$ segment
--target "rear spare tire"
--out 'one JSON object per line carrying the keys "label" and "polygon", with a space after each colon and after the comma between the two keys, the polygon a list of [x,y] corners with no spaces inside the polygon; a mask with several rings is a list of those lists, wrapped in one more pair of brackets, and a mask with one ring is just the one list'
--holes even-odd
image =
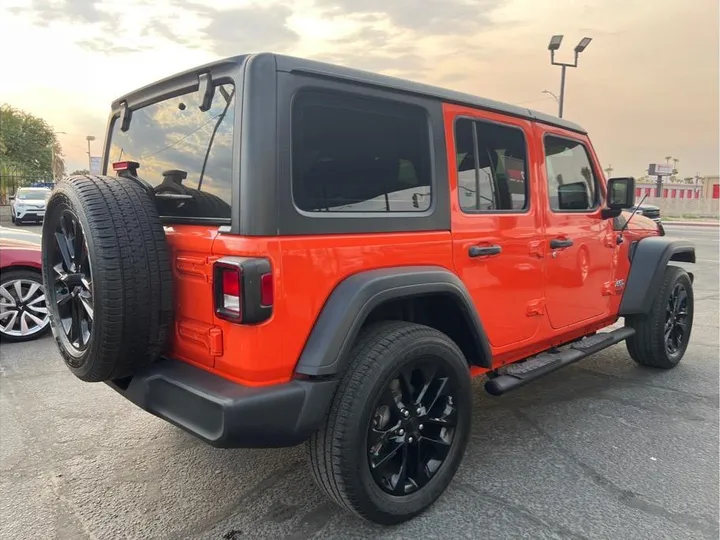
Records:
{"label": "rear spare tire", "polygon": [[73,176],[59,183],[48,202],[42,232],[42,258],[43,276],[52,331],[64,361],[76,376],[85,381],[104,381],[125,377],[148,365],[158,357],[166,340],[172,312],[172,279],[168,248],[163,227],[153,200],[148,192],[138,183],[131,179],[99,176]]}

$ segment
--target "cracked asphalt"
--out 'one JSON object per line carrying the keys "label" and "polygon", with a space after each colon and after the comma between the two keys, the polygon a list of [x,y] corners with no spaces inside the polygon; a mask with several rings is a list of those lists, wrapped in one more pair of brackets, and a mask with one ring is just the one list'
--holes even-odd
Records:
{"label": "cracked asphalt", "polygon": [[667,226],[668,235],[694,240],[699,261],[695,266],[696,313],[691,345],[679,368],[662,373],[636,367],[621,344],[499,399],[491,397],[476,383],[472,439],[456,479],[434,507],[414,521],[392,528],[377,528],[337,509],[316,490],[306,465],[304,447],[276,450],[216,450],[130,404],[104,385],[80,383],[63,365],[50,337],[27,344],[2,344],[0,354],[0,539],[304,539],[308,538],[455,539],[718,539],[718,428],[719,290],[718,229]]}

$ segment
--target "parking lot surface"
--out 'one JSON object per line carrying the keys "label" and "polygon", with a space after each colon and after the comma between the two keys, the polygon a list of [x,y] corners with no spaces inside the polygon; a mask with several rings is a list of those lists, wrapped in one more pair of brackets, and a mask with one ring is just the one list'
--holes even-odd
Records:
{"label": "parking lot surface", "polygon": [[718,332],[718,229],[667,226],[668,236],[690,239],[696,244],[698,263],[690,266],[695,274],[695,320],[691,344],[681,365],[668,373],[639,368],[630,360],[622,343],[499,399],[482,391],[482,381],[476,381],[472,438],[460,469],[449,489],[427,513],[406,524],[387,529],[368,524],[334,507],[315,487],[306,466],[303,446],[277,450],[218,450],[131,405],[105,385],[81,383],[64,367],[51,336],[28,344],[2,344],[0,354],[0,539],[239,539],[372,538],[395,539],[517,538],[608,539],[718,539]]}

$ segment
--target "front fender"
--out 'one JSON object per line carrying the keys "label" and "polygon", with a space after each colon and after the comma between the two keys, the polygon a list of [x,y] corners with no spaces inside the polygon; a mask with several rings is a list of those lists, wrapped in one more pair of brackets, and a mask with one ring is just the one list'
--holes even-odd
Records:
{"label": "front fender", "polygon": [[480,350],[480,355],[486,362],[490,362],[491,356],[490,346],[471,297],[461,280],[453,273],[441,267],[427,266],[413,266],[372,270],[352,275],[341,282],[333,291],[323,307],[303,350],[295,370],[296,374],[311,376],[331,376],[343,373],[348,360],[348,353],[364,322],[373,309],[386,301],[420,295],[437,294],[448,294],[457,301]]}
{"label": "front fender", "polygon": [[695,263],[696,259],[694,245],[684,240],[673,240],[663,236],[655,236],[641,239],[632,245],[629,253],[631,264],[627,282],[620,306],[619,315],[623,316],[649,313],[653,303],[655,291],[659,290],[668,262],[673,261]]}

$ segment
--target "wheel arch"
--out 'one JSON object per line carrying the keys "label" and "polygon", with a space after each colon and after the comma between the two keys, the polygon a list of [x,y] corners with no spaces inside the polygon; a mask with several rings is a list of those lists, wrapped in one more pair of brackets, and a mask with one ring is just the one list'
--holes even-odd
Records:
{"label": "wheel arch", "polygon": [[[631,265],[625,289],[620,306],[619,312],[620,316],[647,314],[651,308],[655,293],[661,284],[666,267],[672,261],[688,263],[696,263],[695,246],[686,240],[673,240],[666,237],[648,237],[635,242],[631,247],[629,254]],[[689,272],[691,283],[695,277]]]}
{"label": "wheel arch", "polygon": [[460,314],[465,328],[456,331],[467,332],[470,338],[462,349],[470,363],[483,367],[490,367],[491,353],[487,337],[471,297],[463,283],[455,274],[444,268],[431,266],[412,266],[380,269],[362,272],[348,277],[338,284],[328,298],[315,322],[295,369],[297,375],[316,377],[332,376],[343,373],[349,359],[349,352],[363,325],[377,317],[380,311],[414,300],[442,299],[456,314]]}
{"label": "wheel arch", "polygon": [[0,272],[19,271],[28,271],[32,272],[36,274],[42,278],[42,272],[40,266],[34,266],[30,264],[22,263],[12,264],[0,268]]}

